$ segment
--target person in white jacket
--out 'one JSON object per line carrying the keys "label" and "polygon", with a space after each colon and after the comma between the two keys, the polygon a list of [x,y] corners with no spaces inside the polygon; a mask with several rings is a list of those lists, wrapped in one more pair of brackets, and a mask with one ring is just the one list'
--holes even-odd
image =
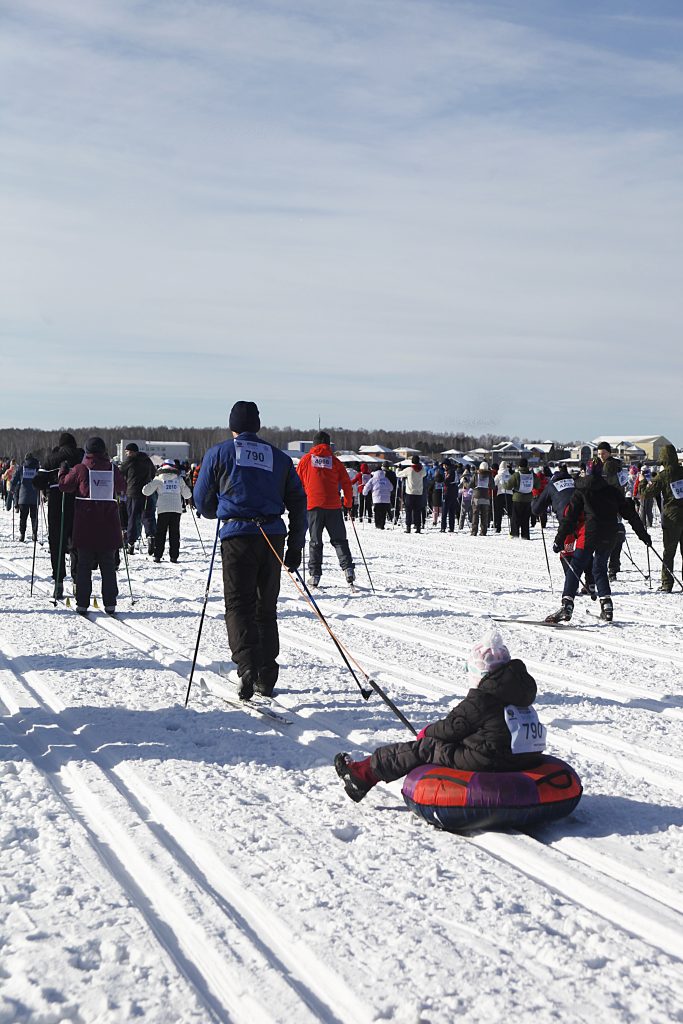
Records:
{"label": "person in white jacket", "polygon": [[182,477],[177,467],[170,459],[162,464],[153,480],[143,486],[142,493],[147,496],[157,493],[157,526],[154,544],[154,561],[160,563],[165,547],[167,531],[168,533],[170,562],[178,563],[180,544],[180,520],[183,509],[182,499],[190,500],[192,493]]}
{"label": "person in white jacket", "polygon": [[422,525],[422,510],[424,502],[423,494],[424,490],[425,470],[417,455],[413,455],[411,466],[398,471],[397,476],[406,480],[405,490],[406,532],[410,534],[413,524],[416,533],[420,533]]}
{"label": "person in white jacket", "polygon": [[508,513],[508,525],[511,517],[510,510],[510,504],[511,496],[505,489],[505,484],[511,475],[506,461],[501,461],[499,469],[494,479],[496,491],[494,499],[494,525],[496,533],[501,533],[503,513]]}
{"label": "person in white jacket", "polygon": [[369,480],[363,488],[363,495],[372,495],[372,504],[376,528],[385,529],[386,518],[391,506],[391,500],[393,489],[392,484],[382,468],[372,474]]}

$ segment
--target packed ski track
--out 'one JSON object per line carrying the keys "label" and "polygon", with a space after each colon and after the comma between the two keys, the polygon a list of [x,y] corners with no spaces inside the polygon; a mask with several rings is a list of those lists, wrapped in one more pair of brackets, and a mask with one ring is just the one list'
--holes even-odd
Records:
{"label": "packed ski track", "polygon": [[[189,707],[183,707],[206,583],[214,526],[200,519],[205,554],[190,519],[184,515],[180,564],[158,563],[140,553],[129,558],[134,604],[122,565],[117,617],[94,610],[86,621],[63,603],[52,606],[48,546],[37,546],[33,595],[29,594],[33,548],[12,540],[10,514],[0,513],[1,906],[0,1024],[147,1020],[436,1024],[445,1021],[683,1021],[683,686],[683,606],[681,595],[658,595],[626,558],[614,591],[615,625],[597,623],[589,598],[578,599],[572,629],[547,629],[519,621],[499,625],[514,656],[523,658],[539,685],[538,712],[548,731],[548,751],[570,761],[582,778],[585,794],[574,815],[529,834],[481,832],[465,837],[439,832],[407,811],[397,783],[374,790],[360,805],[349,802],[331,765],[336,751],[367,754],[379,744],[409,737],[407,731],[378,697],[364,701],[327,633],[285,575],[280,599],[281,669],[278,699],[290,723],[234,707],[221,699],[229,659],[218,564],[215,570]],[[551,554],[551,587],[539,532],[527,543],[499,535],[381,532],[364,523],[357,528],[373,583],[369,582],[351,530],[359,590],[350,593],[328,545],[317,602],[343,644],[418,728],[443,714],[467,689],[465,658],[493,617],[540,619],[559,602],[561,570]],[[630,534],[631,557],[646,572],[644,550]]]}

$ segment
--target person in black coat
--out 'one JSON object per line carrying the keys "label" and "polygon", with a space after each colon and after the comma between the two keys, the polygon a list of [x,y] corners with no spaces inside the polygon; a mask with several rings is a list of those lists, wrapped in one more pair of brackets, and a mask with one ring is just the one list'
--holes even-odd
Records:
{"label": "person in black coat", "polygon": [[648,547],[653,543],[637,514],[633,502],[625,497],[621,489],[612,485],[604,478],[602,464],[599,459],[587,463],[585,477],[579,477],[558,529],[553,548],[557,554],[563,549],[565,539],[571,533],[575,533],[583,520],[585,534],[584,547],[574,553],[570,570],[565,577],[561,609],[546,618],[547,623],[567,621],[572,618],[574,601],[581,575],[592,560],[593,575],[601,605],[601,618],[612,622],[613,610],[608,573],[608,561],[617,539],[620,525],[619,517],[627,520],[640,540]]}
{"label": "person in black coat", "polygon": [[487,639],[474,646],[468,660],[468,673],[479,682],[446,717],[422,729],[414,741],[392,744],[377,748],[372,756],[360,761],[351,761],[348,754],[340,753],[335,758],[335,767],[350,798],[358,803],[377,782],[391,782],[404,776],[419,765],[430,764],[470,771],[513,771],[535,767],[540,761],[539,753],[512,753],[512,733],[506,723],[506,706],[513,705],[526,708],[533,704],[537,694],[536,683],[520,659],[512,659],[498,632],[494,629]]}
{"label": "person in black coat", "polygon": [[148,543],[148,553],[153,555],[156,523],[154,512],[155,506],[154,499],[145,497],[142,488],[156,476],[156,467],[147,454],[140,451],[137,443],[131,442],[125,449],[125,458],[119,469],[127,481],[126,516],[127,522],[125,536],[129,554],[135,554],[135,544],[141,533],[144,524]]}
{"label": "person in black coat", "polygon": [[70,469],[83,461],[84,450],[76,445],[75,437],[70,433],[66,432],[60,435],[59,443],[43,461],[42,466],[33,481],[34,488],[47,492],[48,541],[50,550],[53,577],[56,581],[55,596],[60,599],[63,595],[63,581],[66,574],[65,560],[67,551],[70,556],[70,572],[75,585],[77,570],[77,555],[72,543],[75,496],[71,494],[63,494],[58,490],[57,479],[59,469],[65,462]]}

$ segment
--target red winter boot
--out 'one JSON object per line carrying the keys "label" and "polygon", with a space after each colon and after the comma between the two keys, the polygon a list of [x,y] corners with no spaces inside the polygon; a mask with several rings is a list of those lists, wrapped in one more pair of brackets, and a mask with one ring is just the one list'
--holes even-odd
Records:
{"label": "red winter boot", "polygon": [[349,753],[340,753],[335,756],[334,763],[337,773],[342,780],[347,794],[354,802],[359,802],[380,780],[371,767],[371,757],[357,762],[351,761]]}

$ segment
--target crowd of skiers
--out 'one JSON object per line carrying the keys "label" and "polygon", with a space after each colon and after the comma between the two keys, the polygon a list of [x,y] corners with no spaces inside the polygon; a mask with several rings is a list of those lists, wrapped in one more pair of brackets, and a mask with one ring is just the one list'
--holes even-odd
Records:
{"label": "crowd of skiers", "polygon": [[[424,462],[415,454],[408,464],[347,467],[335,456],[329,433],[320,430],[311,451],[300,460],[296,471],[306,497],[310,584],[317,587],[322,573],[323,531],[327,533],[348,583],[353,584],[356,572],[346,533],[345,519],[366,520],[382,531],[388,523],[419,535],[428,524],[444,533],[467,530],[474,536],[503,531],[504,522],[511,537],[530,540],[530,529],[538,522],[544,531],[552,510],[558,525],[552,548],[560,555],[566,577],[561,608],[547,619],[556,622],[570,620],[578,587],[601,601],[603,617],[612,617],[610,583],[617,577],[627,521],[645,545],[652,544],[646,527],[652,526],[655,507],[661,519],[664,545],[660,591],[672,592],[675,550],[683,551],[683,472],[673,445],[663,447],[659,470],[642,465],[623,467],[606,442],[598,445],[596,458],[572,471],[565,466],[532,468],[523,457],[512,470],[505,462],[470,464],[449,460]],[[56,598],[62,598],[67,556],[75,586],[78,611],[86,613],[90,603],[92,567],[100,566],[106,611],[116,608],[116,572],[122,546],[126,557],[134,554],[144,531],[148,554],[160,563],[168,543],[170,562],[179,561],[181,515],[193,505],[193,491],[200,477],[201,465],[166,461],[158,467],[131,442],[119,467],[112,462],[100,437],[90,437],[80,449],[70,433],[63,433],[58,444],[42,461],[29,452],[22,461],[1,460],[0,484],[6,509],[18,512],[18,539],[24,542],[29,522],[34,543],[39,529],[39,502],[45,500],[47,528]]]}

